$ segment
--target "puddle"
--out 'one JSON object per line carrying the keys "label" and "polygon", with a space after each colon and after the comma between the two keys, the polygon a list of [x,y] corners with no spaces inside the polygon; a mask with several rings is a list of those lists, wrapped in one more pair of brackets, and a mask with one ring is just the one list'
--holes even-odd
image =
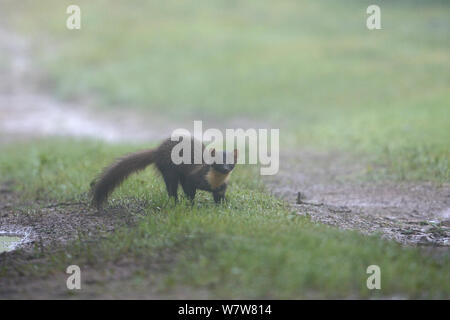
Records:
{"label": "puddle", "polygon": [[445,220],[450,220],[450,208],[447,208],[447,209],[441,212],[441,217]]}
{"label": "puddle", "polygon": [[31,228],[27,228],[10,225],[8,226],[4,226],[3,230],[0,231],[0,254],[7,252],[13,251],[19,248],[32,241],[33,234]]}
{"label": "puddle", "polygon": [[0,253],[11,251],[17,248],[23,241],[25,237],[17,234],[4,234],[0,233]]}

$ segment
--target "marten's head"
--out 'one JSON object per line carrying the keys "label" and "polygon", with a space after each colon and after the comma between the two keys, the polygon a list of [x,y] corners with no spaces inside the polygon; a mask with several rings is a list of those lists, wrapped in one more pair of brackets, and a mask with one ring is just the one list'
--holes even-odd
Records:
{"label": "marten's head", "polygon": [[214,161],[211,165],[214,170],[218,172],[223,174],[227,174],[231,172],[234,168],[237,162],[238,152],[236,148],[233,152],[227,152],[223,151],[219,153],[221,154],[216,156],[216,150],[212,148],[211,152],[211,156],[216,159],[219,158],[220,161],[214,160]]}

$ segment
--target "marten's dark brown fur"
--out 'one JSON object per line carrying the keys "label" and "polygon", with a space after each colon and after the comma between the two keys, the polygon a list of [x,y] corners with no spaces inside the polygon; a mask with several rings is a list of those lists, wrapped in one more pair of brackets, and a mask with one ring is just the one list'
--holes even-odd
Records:
{"label": "marten's dark brown fur", "polygon": [[[174,164],[171,157],[172,149],[180,142],[167,139],[158,147],[154,149],[142,151],[130,154],[118,159],[115,163],[106,168],[95,182],[93,182],[91,192],[93,205],[100,208],[114,189],[120,185],[127,177],[133,173],[144,169],[149,165],[154,163],[159,172],[161,173],[165,182],[169,197],[174,197],[177,202],[178,185],[181,184],[184,192],[189,199],[194,200],[197,189],[212,192],[215,202],[218,203],[224,199],[228,180],[230,174],[233,169],[237,159],[237,151],[235,150],[233,156],[234,161],[231,165],[226,163],[226,152],[223,153],[223,163],[206,164],[203,160],[201,164],[194,164],[194,148],[201,147],[202,153],[205,149],[205,146],[196,140],[192,139],[191,148],[191,164]],[[210,153],[215,156],[215,151],[213,148]]]}

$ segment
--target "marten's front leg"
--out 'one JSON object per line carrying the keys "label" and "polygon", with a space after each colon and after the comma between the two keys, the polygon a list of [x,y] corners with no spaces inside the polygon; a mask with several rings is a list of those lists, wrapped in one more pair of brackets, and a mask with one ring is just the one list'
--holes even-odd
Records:
{"label": "marten's front leg", "polygon": [[178,192],[179,177],[177,174],[169,172],[170,171],[164,171],[166,172],[162,172],[163,178],[165,182],[167,191],[168,192],[169,198],[173,197],[176,203],[178,199],[177,190]]}
{"label": "marten's front leg", "polygon": [[227,186],[228,185],[224,184],[218,189],[213,191],[213,196],[215,203],[219,203],[225,201],[225,195]]}

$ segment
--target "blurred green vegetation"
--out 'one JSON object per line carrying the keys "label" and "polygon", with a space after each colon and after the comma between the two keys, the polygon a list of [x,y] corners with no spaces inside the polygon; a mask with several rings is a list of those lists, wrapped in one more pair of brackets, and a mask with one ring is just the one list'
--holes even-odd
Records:
{"label": "blurred green vegetation", "polygon": [[[81,234],[79,239],[59,250],[35,250],[32,262],[29,257],[20,265],[0,262],[0,278],[20,270],[21,276],[43,277],[63,271],[72,264],[113,273],[115,263],[126,261],[133,272],[119,287],[126,292],[146,292],[150,286],[162,294],[169,294],[181,287],[189,288],[190,297],[233,298],[387,298],[398,297],[421,298],[448,298],[450,294],[449,256],[444,254],[439,257],[426,255],[417,248],[406,248],[375,236],[370,237],[351,231],[345,231],[312,222],[309,218],[300,216],[290,210],[286,204],[267,194],[256,173],[256,167],[240,166],[232,177],[227,204],[215,205],[209,193],[199,192],[194,205],[183,199],[176,207],[168,199],[162,180],[152,169],[132,177],[112,195],[107,211],[110,215],[116,210],[141,217],[132,229],[122,228],[95,242]],[[14,179],[17,188],[26,199],[40,199],[44,201],[16,208],[16,212],[35,212],[48,201],[76,199],[87,203],[86,188],[95,174],[114,157],[145,146],[116,145],[110,146],[90,141],[46,140],[39,143],[31,142],[6,146],[0,156],[0,175],[5,179]],[[378,264],[382,271],[382,290],[368,290],[366,268],[372,264]]]}
{"label": "blurred green vegetation", "polygon": [[381,8],[382,30],[370,31],[366,28],[366,9],[371,1],[229,1],[77,1],[82,11],[82,30],[69,32],[65,26],[67,1],[8,1],[5,5],[10,23],[34,40],[39,65],[49,76],[47,86],[55,95],[67,99],[94,95],[105,108],[124,107],[150,110],[185,119],[239,117],[266,120],[274,127],[283,128],[281,138],[285,148],[309,146],[361,151],[373,156],[374,162],[388,168],[389,177],[443,182],[450,181],[450,113],[450,7],[448,1],[377,1]]}

